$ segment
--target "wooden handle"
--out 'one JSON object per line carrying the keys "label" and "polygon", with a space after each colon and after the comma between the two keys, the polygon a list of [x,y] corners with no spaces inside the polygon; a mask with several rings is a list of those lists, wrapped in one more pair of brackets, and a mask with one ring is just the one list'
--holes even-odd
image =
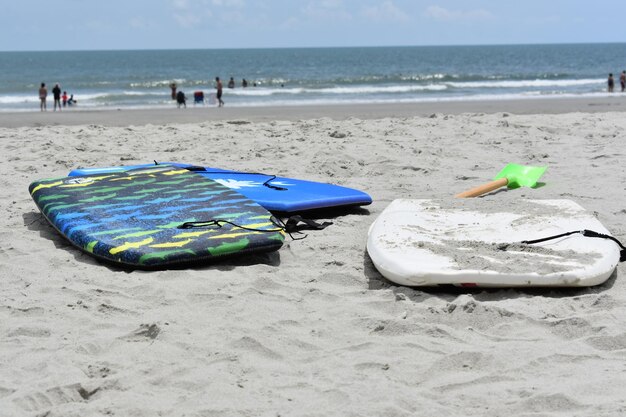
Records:
{"label": "wooden handle", "polygon": [[501,178],[485,184],[484,184],[456,195],[455,197],[459,198],[476,197],[492,191],[504,186],[508,185],[508,178]]}

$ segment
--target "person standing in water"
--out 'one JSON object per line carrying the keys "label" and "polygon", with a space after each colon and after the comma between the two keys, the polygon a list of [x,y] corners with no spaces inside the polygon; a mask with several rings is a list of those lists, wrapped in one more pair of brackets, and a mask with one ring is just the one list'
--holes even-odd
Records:
{"label": "person standing in water", "polygon": [[177,86],[175,82],[171,82],[169,86],[171,90],[171,96],[172,100],[176,100],[177,98]]}
{"label": "person standing in water", "polygon": [[41,111],[46,111],[47,109],[47,102],[46,104],[47,98],[47,89],[45,85],[46,84],[42,82],[39,90],[40,108]]}
{"label": "person standing in water", "polygon": [[608,92],[611,93],[614,91],[614,80],[612,72],[611,74],[610,72],[607,83],[608,85]]}
{"label": "person standing in water", "polygon": [[57,82],[52,90],[53,94],[54,102],[53,107],[54,111],[57,111],[57,105],[60,112],[62,110],[61,99],[61,90],[60,86]]}
{"label": "person standing in water", "polygon": [[217,92],[216,96],[218,101],[218,107],[222,107],[224,105],[224,101],[222,99],[223,87],[222,82],[221,82],[219,77],[217,77],[215,78],[216,84],[216,88]]}
{"label": "person standing in water", "polygon": [[620,78],[621,92],[624,92],[626,89],[626,70],[625,70],[621,72]]}

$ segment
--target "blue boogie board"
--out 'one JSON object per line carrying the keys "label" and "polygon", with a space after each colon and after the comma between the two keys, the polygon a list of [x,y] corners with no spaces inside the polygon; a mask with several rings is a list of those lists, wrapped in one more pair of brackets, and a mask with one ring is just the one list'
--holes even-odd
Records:
{"label": "blue boogie board", "polygon": [[180,264],[208,261],[226,256],[278,250],[282,246],[285,234],[270,212],[242,195],[214,181],[185,169],[169,166],[154,166],[148,168],[75,177],[52,178],[33,182],[28,190],[41,212],[56,230],[78,248],[95,257],[133,268],[161,268]]}
{"label": "blue boogie board", "polygon": [[[240,172],[207,167],[199,167],[188,164],[165,162],[156,166],[172,166],[190,169],[219,183],[240,193],[271,211],[287,213],[319,209],[352,206],[359,206],[371,204],[372,200],[368,194],[358,190],[331,184],[280,177],[268,174]],[[137,165],[97,168],[84,168],[72,170],[68,176],[78,176],[94,174],[100,174],[126,171],[131,169],[155,167],[154,163]]]}

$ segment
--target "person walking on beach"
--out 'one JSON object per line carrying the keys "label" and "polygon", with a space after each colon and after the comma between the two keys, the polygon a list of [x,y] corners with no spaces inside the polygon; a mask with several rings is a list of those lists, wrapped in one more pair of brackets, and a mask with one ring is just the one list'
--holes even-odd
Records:
{"label": "person walking on beach", "polygon": [[56,83],[52,91],[53,93],[54,103],[53,107],[54,106],[53,110],[56,111],[58,106],[59,111],[63,110],[62,109],[61,102],[61,91],[60,87],[58,83]]}
{"label": "person walking on beach", "polygon": [[216,88],[217,92],[216,96],[218,101],[218,107],[222,107],[224,105],[224,101],[222,99],[223,87],[222,82],[221,82],[219,77],[217,77],[215,78],[216,84]]}
{"label": "person walking on beach", "polygon": [[170,83],[171,95],[172,100],[176,100],[177,98],[177,86],[175,82],[171,82],[173,83]]}
{"label": "person walking on beach", "polygon": [[614,74],[610,73],[608,79],[607,84],[608,82],[608,92],[611,93],[614,91],[614,80],[613,75]]}
{"label": "person walking on beach", "polygon": [[621,92],[624,92],[626,89],[626,70],[625,70],[621,72],[620,78]]}
{"label": "person walking on beach", "polygon": [[47,106],[46,102],[47,98],[47,89],[45,85],[46,84],[42,82],[39,91],[40,105],[40,109],[41,111],[45,111],[47,110]]}
{"label": "person walking on beach", "polygon": [[177,107],[180,108],[181,108],[182,105],[185,109],[186,107],[186,97],[183,91],[178,91],[176,95]]}

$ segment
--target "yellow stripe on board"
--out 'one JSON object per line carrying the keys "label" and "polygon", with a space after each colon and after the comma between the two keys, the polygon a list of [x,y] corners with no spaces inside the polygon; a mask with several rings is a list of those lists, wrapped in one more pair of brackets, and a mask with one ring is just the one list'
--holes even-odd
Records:
{"label": "yellow stripe on board", "polygon": [[63,185],[59,188],[69,188],[86,187],[94,184],[95,182],[95,181],[93,182],[76,183],[66,184]]}
{"label": "yellow stripe on board", "polygon": [[85,245],[85,250],[90,253],[93,253],[93,251],[98,242],[97,239],[96,241],[92,241]]}
{"label": "yellow stripe on board", "polygon": [[150,245],[151,248],[175,248],[182,247],[193,241],[192,239],[188,239],[183,241],[177,242],[167,242],[159,244]]}
{"label": "yellow stripe on board", "polygon": [[[168,166],[161,166],[157,165],[154,167],[149,169],[147,168],[142,168],[141,174],[145,173],[148,174],[157,174],[165,171],[164,170],[164,168],[172,169]],[[164,172],[169,172],[170,171],[166,171]]]}
{"label": "yellow stripe on board", "polygon": [[218,239],[222,238],[226,239],[233,238],[237,237],[263,233],[264,232],[248,231],[244,231],[246,232],[235,233],[223,234],[209,237],[209,239]]}
{"label": "yellow stripe on board", "polygon": [[181,233],[173,236],[173,238],[179,239],[186,238],[195,238],[203,235],[208,233],[212,233],[216,231],[214,230],[204,230],[206,231],[187,232]]}
{"label": "yellow stripe on board", "polygon": [[59,185],[62,185],[63,184],[64,183],[61,181],[56,182],[47,184],[41,184],[35,187],[31,192],[31,194],[33,194],[37,191],[41,189],[50,188],[52,188]]}
{"label": "yellow stripe on board", "polygon": [[71,183],[62,185],[61,188],[67,188],[86,187],[92,185],[97,182],[101,180],[113,177],[113,175],[104,175],[106,176],[92,177],[88,177],[89,181],[85,182]]}
{"label": "yellow stripe on board", "polygon": [[115,176],[116,175],[102,175],[104,176],[92,177],[88,177],[90,180],[97,181],[104,179],[111,178]]}
{"label": "yellow stripe on board", "polygon": [[155,240],[151,237],[142,241],[136,242],[127,242],[120,246],[115,247],[109,250],[110,254],[114,255],[120,252],[130,249],[135,249],[149,244],[153,242]]}
{"label": "yellow stripe on board", "polygon": [[163,167],[159,166],[156,166],[152,168],[140,168],[140,171],[135,173],[131,172],[127,172],[128,177],[120,178],[115,180],[130,179],[140,178],[143,176],[154,178],[156,173],[157,174],[163,172]]}
{"label": "yellow stripe on board", "polygon": [[242,227],[255,229],[259,229],[266,226],[271,226],[269,225],[275,226],[273,223],[269,222],[263,222],[265,223],[247,224],[241,225]]}
{"label": "yellow stripe on board", "polygon": [[169,175],[169,176],[173,175],[177,175],[186,173],[190,173],[190,171],[186,169],[181,169],[183,170],[179,170],[163,172],[163,175]]}
{"label": "yellow stripe on board", "polygon": [[124,234],[116,237],[112,239],[115,240],[131,238],[136,238],[148,235],[159,233],[162,231],[157,229],[156,229],[154,230],[146,230]]}
{"label": "yellow stripe on board", "polygon": [[153,174],[143,172],[132,175],[133,174],[126,174],[129,176],[125,177],[122,177],[111,180],[111,181],[126,180],[131,181],[138,180],[136,179],[141,180],[145,177],[149,179],[153,178],[156,176]]}

